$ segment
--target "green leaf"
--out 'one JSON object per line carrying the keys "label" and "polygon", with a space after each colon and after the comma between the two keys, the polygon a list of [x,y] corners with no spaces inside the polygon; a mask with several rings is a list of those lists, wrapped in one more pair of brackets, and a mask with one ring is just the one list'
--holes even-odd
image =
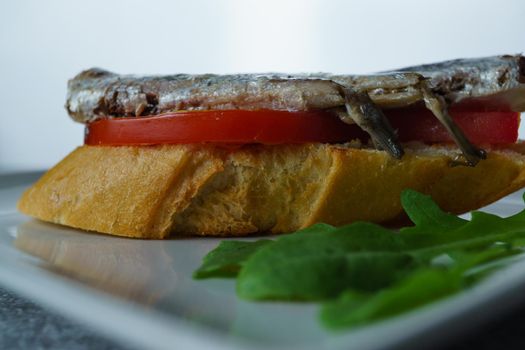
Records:
{"label": "green leaf", "polygon": [[507,218],[480,212],[473,212],[471,221],[465,220],[444,212],[427,196],[411,190],[405,190],[402,194],[402,205],[415,225],[396,232],[371,223],[360,222],[338,228],[324,224],[318,224],[292,234],[281,236],[272,241],[265,240],[253,242],[226,241],[205,257],[203,264],[195,274],[195,278],[202,278],[223,276],[230,277],[237,276],[237,292],[240,297],[256,300],[304,300],[325,302],[320,315],[324,324],[332,328],[339,328],[365,324],[401,313],[433,301],[470,286],[511,261],[510,256],[522,253],[525,242],[525,210]]}
{"label": "green leaf", "polygon": [[352,225],[328,232],[320,231],[311,231],[307,234],[295,234],[281,237],[272,244],[257,251],[244,265],[238,277],[237,290],[239,296],[248,299],[320,300],[336,296],[348,287],[363,290],[373,290],[387,285],[402,276],[405,270],[412,268],[413,260],[409,255],[401,252],[404,246],[399,236],[377,225],[366,223],[357,223]]}
{"label": "green leaf", "polygon": [[479,212],[472,212],[472,220],[457,228],[439,233],[425,234],[419,234],[426,237],[424,240],[420,239],[415,239],[412,232],[407,233],[405,229],[401,230],[400,234],[406,245],[412,248],[411,252],[414,257],[425,260],[443,252],[465,250],[479,250],[487,248],[497,242],[513,242],[519,239],[525,238],[525,215],[521,214],[508,218],[501,218],[495,215]]}
{"label": "green leaf", "polygon": [[[278,258],[274,251],[267,255],[261,255],[259,259],[250,260],[247,264],[246,268],[241,270],[238,278],[237,291],[240,297],[248,299],[306,300],[322,300],[335,297],[348,288],[370,291],[387,286],[408,270],[413,261],[409,255],[397,253],[359,253],[345,255],[321,256],[310,255],[299,259],[276,259],[270,264],[265,264],[267,257]],[[277,263],[281,263],[280,268]]]}
{"label": "green leaf", "polygon": [[226,240],[220,243],[217,248],[208,253],[203,259],[203,263],[199,269],[194,272],[193,277],[196,279],[200,279],[214,277],[235,277],[240,269],[242,264],[254,253],[259,249],[271,243],[271,240],[259,240],[255,242]]}
{"label": "green leaf", "polygon": [[454,262],[450,269],[436,268],[422,268],[415,270],[403,280],[374,294],[359,293],[353,290],[348,290],[335,300],[324,304],[320,313],[321,322],[329,328],[337,329],[361,325],[384,319],[408,311],[417,307],[437,300],[461,290],[466,286],[478,280],[494,266],[489,263],[519,252],[504,246],[495,246],[487,250],[477,253],[454,252],[450,253],[450,257]]}
{"label": "green leaf", "polygon": [[335,227],[324,223],[319,223],[312,225],[303,229],[295,232],[297,233],[326,233],[334,230],[338,228]]}
{"label": "green leaf", "polygon": [[[229,277],[235,277],[240,269],[242,264],[255,252],[272,241],[270,240],[260,240],[253,242],[245,241],[224,240],[217,247],[206,255],[200,268],[194,272],[193,277],[197,279]],[[318,223],[296,232],[296,234],[324,233],[337,229],[333,226],[322,223]]]}
{"label": "green leaf", "polygon": [[437,204],[433,201],[431,197],[410,189],[405,189],[401,195],[401,202],[404,209],[409,217],[416,226],[405,228],[403,232],[412,234],[429,233],[438,233],[449,230],[456,229],[468,223],[468,221],[442,211]]}
{"label": "green leaf", "polygon": [[462,289],[462,275],[454,271],[450,271],[434,269],[421,269],[415,271],[412,275],[393,286],[382,290],[375,294],[364,294],[349,290],[342,294],[337,300],[324,304],[320,313],[321,322],[330,329],[338,329],[361,325],[393,316],[444,297]]}

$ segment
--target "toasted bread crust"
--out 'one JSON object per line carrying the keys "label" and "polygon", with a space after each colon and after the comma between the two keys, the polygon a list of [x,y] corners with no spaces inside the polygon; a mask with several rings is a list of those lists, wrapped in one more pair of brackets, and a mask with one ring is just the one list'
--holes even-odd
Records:
{"label": "toasted bread crust", "polygon": [[402,161],[393,160],[383,151],[323,144],[248,146],[232,149],[201,145],[179,145],[116,147],[83,146],[76,149],[25,192],[19,202],[19,211],[43,220],[92,231],[137,238],[163,238],[180,234],[217,235],[246,235],[259,232],[285,233],[319,222],[340,225],[361,219],[380,223],[395,220],[403,215],[399,198],[403,188],[411,188],[431,195],[444,210],[460,213],[483,206],[525,186],[525,158],[522,145],[509,150],[491,150],[487,158],[475,167],[451,166],[451,161],[460,153],[452,147],[407,147],[407,153]]}

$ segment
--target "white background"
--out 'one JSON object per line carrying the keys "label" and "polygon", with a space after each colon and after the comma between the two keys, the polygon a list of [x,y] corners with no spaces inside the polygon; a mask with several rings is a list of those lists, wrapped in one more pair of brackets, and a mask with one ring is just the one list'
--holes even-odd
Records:
{"label": "white background", "polygon": [[107,0],[69,1],[64,0],[36,1],[1,1],[0,10],[0,172],[48,168],[82,142],[83,127],[69,119],[64,109],[66,81],[81,70],[96,66],[122,73],[219,73],[261,71],[320,71],[364,73],[447,59],[524,52],[525,48],[525,0],[447,0],[419,1],[413,0],[379,1],[308,0],[296,1],[213,0],[159,1],[111,1]]}

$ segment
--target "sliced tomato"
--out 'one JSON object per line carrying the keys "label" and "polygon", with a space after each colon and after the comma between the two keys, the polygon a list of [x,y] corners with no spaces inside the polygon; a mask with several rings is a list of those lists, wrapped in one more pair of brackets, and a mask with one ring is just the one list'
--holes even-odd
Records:
{"label": "sliced tomato", "polygon": [[[520,113],[516,112],[500,111],[469,111],[452,108],[449,113],[455,122],[462,130],[467,138],[474,144],[505,144],[517,142],[518,137],[518,131],[520,119]],[[434,143],[451,142],[453,141],[450,135],[429,110],[422,108],[409,108],[405,109],[397,109],[387,110],[385,113],[396,130],[401,141],[421,141],[427,143]]]}
{"label": "sliced tomato", "polygon": [[[203,142],[233,144],[259,143],[270,144],[317,142],[330,143],[345,142],[354,139],[366,140],[369,136],[356,125],[349,125],[342,122],[332,113],[324,111],[296,112],[260,110],[254,111],[226,110],[224,111],[186,111],[150,117],[102,119],[89,124],[86,130],[85,143],[91,145],[147,145],[169,143],[199,143]],[[502,144],[515,142],[518,136],[519,112],[472,112],[461,110],[452,110],[451,115],[472,142],[478,144]],[[450,136],[430,111],[422,108],[388,109],[385,113],[398,133],[401,141],[409,141],[416,140],[428,143],[451,142]]]}
{"label": "sliced tomato", "polygon": [[321,142],[329,143],[342,142],[357,138],[366,139],[368,135],[354,125],[349,125],[342,122],[335,115],[325,112],[296,112],[261,110],[253,111],[226,110],[222,111],[201,111],[179,112],[152,117],[140,118],[119,118],[98,120],[90,124],[87,130],[85,143],[92,145],[160,144],[165,143],[198,143],[202,142],[244,144],[249,143],[260,143],[269,144],[292,143]]}

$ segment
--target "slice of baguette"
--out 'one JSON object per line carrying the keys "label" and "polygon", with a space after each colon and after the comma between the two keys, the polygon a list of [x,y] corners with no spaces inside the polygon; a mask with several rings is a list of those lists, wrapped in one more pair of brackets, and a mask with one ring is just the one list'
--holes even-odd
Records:
{"label": "slice of baguette", "polygon": [[42,220],[92,231],[138,238],[166,238],[171,235],[189,234],[208,235],[245,235],[261,232],[281,233],[293,231],[318,222],[340,225],[360,220],[382,223],[397,220],[404,215],[400,203],[400,194],[403,189],[410,188],[430,194],[443,209],[455,213],[460,213],[483,206],[525,186],[525,148],[521,143],[505,150],[489,150],[488,158],[475,167],[453,166],[453,161],[460,153],[452,147],[414,145],[406,147],[406,154],[402,161],[392,159],[385,152],[346,145],[306,144],[307,145],[251,146],[229,149],[205,145],[179,145],[115,147],[81,146],[45,174],[40,180],[25,192],[19,202],[19,210]]}

